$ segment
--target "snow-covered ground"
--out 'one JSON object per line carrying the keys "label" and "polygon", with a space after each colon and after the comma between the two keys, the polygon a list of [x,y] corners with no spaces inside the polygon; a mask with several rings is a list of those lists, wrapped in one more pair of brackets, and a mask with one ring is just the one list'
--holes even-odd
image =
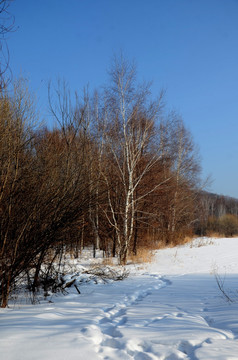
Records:
{"label": "snow-covered ground", "polygon": [[[170,360],[186,359],[197,360],[229,360],[238,358],[238,238],[231,239],[197,239],[191,244],[175,248],[156,251],[153,263],[139,266],[129,265],[130,275],[126,280],[104,284],[80,284],[80,296],[73,286],[68,295],[58,295],[53,297],[50,302],[45,302],[35,305],[31,305],[18,302],[6,309],[0,309],[0,358],[6,360],[95,360],[99,359],[110,360],[124,359],[147,360],[151,359]],[[228,302],[219,290],[213,273],[218,273],[227,293],[234,302]]]}

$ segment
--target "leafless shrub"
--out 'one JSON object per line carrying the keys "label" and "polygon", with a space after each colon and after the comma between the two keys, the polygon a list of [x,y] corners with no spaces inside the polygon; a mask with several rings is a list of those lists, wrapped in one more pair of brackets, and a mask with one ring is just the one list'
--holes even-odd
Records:
{"label": "leafless shrub", "polygon": [[124,279],[128,277],[129,271],[124,268],[118,269],[114,269],[109,266],[94,266],[88,269],[84,269],[79,272],[74,273],[72,276],[69,276],[64,273],[58,271],[58,266],[52,266],[50,272],[41,269],[38,278],[38,285],[36,289],[33,285],[34,279],[28,272],[27,277],[27,286],[25,286],[25,298],[28,298],[33,305],[39,303],[41,298],[47,299],[53,294],[60,293],[64,295],[68,295],[70,287],[75,287],[76,291],[81,294],[79,287],[83,284],[92,283],[96,284],[101,283],[107,283],[110,281],[119,281]]}
{"label": "leafless shrub", "polygon": [[123,268],[119,270],[114,269],[108,266],[103,267],[101,266],[95,266],[91,268],[84,271],[82,272],[85,274],[90,274],[97,277],[101,279],[105,282],[108,280],[118,281],[127,278],[129,275],[129,271],[124,268]]}
{"label": "leafless shrub", "polygon": [[225,275],[223,278],[218,274],[216,273],[214,274],[217,285],[224,298],[230,303],[232,303],[236,300],[238,299],[236,299],[231,297],[228,290],[226,289],[225,288]]}
{"label": "leafless shrub", "polygon": [[[9,70],[9,52],[7,43],[7,39],[6,35],[15,30],[15,19],[13,15],[8,11],[9,5],[10,7],[11,0],[0,0],[0,86],[1,90],[3,90],[9,82],[11,78],[11,71],[7,71]],[[6,73],[9,72],[9,74]]]}

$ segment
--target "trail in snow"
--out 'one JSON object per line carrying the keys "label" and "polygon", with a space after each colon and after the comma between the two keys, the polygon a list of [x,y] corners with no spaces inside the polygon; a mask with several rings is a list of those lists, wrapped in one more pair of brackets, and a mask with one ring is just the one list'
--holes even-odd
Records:
{"label": "trail in snow", "polygon": [[122,359],[157,359],[152,354],[148,355],[148,349],[143,349],[142,346],[135,344],[124,337],[120,329],[127,326],[128,319],[127,314],[128,308],[137,306],[139,302],[143,301],[144,299],[160,289],[170,284],[170,281],[163,279],[159,275],[147,274],[147,282],[152,278],[152,282],[148,288],[142,285],[137,285],[137,290],[131,294],[125,295],[123,301],[116,303],[109,307],[102,309],[102,315],[96,319],[94,324],[81,330],[84,335],[90,338],[95,346],[95,351],[101,359],[115,359],[116,356]]}
{"label": "trail in snow", "polygon": [[[196,354],[216,345],[231,346],[234,348],[234,341],[236,337],[230,329],[223,329],[215,325],[215,321],[207,315],[206,300],[200,304],[202,306],[195,312],[180,306],[176,306],[176,303],[168,303],[168,287],[173,288],[173,281],[153,274],[145,274],[138,280],[141,285],[137,284],[138,279],[134,279],[134,291],[128,295],[124,296],[123,300],[101,310],[102,314],[96,318],[90,326],[84,327],[81,331],[83,335],[93,343],[95,352],[98,359],[107,360],[113,360],[120,359],[127,360],[131,359],[138,360],[179,360],[183,359],[196,360],[200,359]],[[161,295],[162,288],[166,293],[166,301],[164,304]],[[155,306],[160,315],[150,316],[155,312],[153,308]],[[205,281],[201,280],[198,284],[198,286]],[[168,309],[166,313],[163,306]],[[144,286],[150,282],[150,286]],[[161,309],[158,304],[161,302]],[[193,291],[190,283],[191,291]]]}

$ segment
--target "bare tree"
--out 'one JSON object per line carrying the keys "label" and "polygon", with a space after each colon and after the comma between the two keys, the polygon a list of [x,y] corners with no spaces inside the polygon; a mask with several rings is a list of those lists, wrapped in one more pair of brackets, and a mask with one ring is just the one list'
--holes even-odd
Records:
{"label": "bare tree", "polygon": [[[72,242],[71,235],[75,236],[84,216],[88,213],[88,193],[87,168],[88,164],[85,150],[87,142],[82,134],[84,107],[74,107],[67,113],[68,108],[62,107],[63,113],[54,113],[62,123],[62,127],[51,131],[34,131],[32,124],[33,112],[30,100],[26,97],[24,89],[20,88],[14,97],[2,96],[0,100],[0,197],[0,298],[2,308],[7,305],[10,292],[13,285],[26,272],[34,274],[31,286],[33,291],[37,288],[41,265],[52,250],[56,254]],[[67,104],[67,99],[63,99],[63,104]]]}
{"label": "bare tree", "polygon": [[9,78],[7,78],[6,73],[9,68],[9,53],[7,44],[6,39],[6,35],[10,32],[14,30],[14,19],[13,15],[10,14],[8,10],[9,6],[12,1],[13,0],[0,0],[0,54],[0,85],[1,89],[5,88],[9,80]]}
{"label": "bare tree", "polygon": [[15,92],[13,98],[1,93],[0,101],[0,197],[0,210],[1,214],[0,227],[0,255],[1,263],[0,268],[1,300],[2,306],[6,306],[11,286],[20,269],[25,262],[20,260],[18,256],[24,237],[25,232],[30,223],[31,218],[30,214],[33,210],[34,206],[31,209],[26,206],[30,199],[26,196],[30,177],[30,170],[32,163],[31,155],[32,137],[32,102],[26,91],[22,91],[22,86],[18,83],[15,87]]}
{"label": "bare tree", "polygon": [[199,156],[198,150],[194,144],[191,134],[186,128],[181,118],[173,113],[171,117],[171,132],[170,136],[171,146],[171,158],[170,170],[173,175],[171,179],[170,187],[167,195],[168,209],[168,223],[167,242],[173,241],[186,233],[186,229],[191,229],[191,224],[195,219],[195,201],[197,193],[200,189],[201,183],[199,177],[200,173]]}
{"label": "bare tree", "polygon": [[[162,159],[163,153],[161,143],[152,142],[156,137],[155,122],[161,109],[163,94],[161,94],[157,102],[148,102],[149,86],[143,86],[136,89],[135,74],[135,68],[124,59],[120,58],[115,60],[111,73],[112,84],[106,90],[105,97],[104,120],[106,124],[104,130],[105,144],[105,149],[110,158],[113,168],[111,172],[101,167],[101,173],[107,188],[108,200],[108,209],[104,211],[109,223],[114,229],[116,234],[120,264],[126,263],[128,252],[130,248],[135,228],[135,215],[139,202],[157,189],[161,184],[169,179],[163,179],[162,183],[158,183],[151,188],[147,189],[145,193],[141,192],[139,196],[137,191],[145,177],[155,166]],[[116,176],[119,187],[111,185],[111,175]]]}

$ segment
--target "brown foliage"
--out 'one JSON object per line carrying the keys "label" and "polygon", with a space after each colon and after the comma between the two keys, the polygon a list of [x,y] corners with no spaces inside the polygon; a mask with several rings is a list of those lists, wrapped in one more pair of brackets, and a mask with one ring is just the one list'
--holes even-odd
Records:
{"label": "brown foliage", "polygon": [[[57,124],[53,129],[35,129],[34,124],[34,111],[31,100],[27,95],[24,86],[18,86],[15,96],[11,97],[1,94],[0,105],[0,261],[1,306],[6,306],[12,286],[23,274],[27,274],[30,288],[35,292],[42,278],[47,282],[55,267],[54,262],[58,262],[58,272],[65,252],[78,256],[85,245],[93,245],[94,256],[99,248],[108,256],[118,256],[120,264],[125,264],[129,254],[141,260],[151,259],[151,249],[157,248],[161,243],[167,245],[180,243],[187,235],[191,235],[191,230],[194,219],[199,169],[197,155],[190,133],[185,128],[181,119],[174,115],[161,116],[163,93],[157,101],[150,101],[148,86],[136,87],[133,68],[123,61],[116,63],[112,73],[112,81],[101,98],[96,94],[92,99],[85,91],[82,103],[77,94],[73,100],[65,84],[59,82],[54,95],[49,86],[49,96],[51,112]],[[42,277],[42,263],[48,264],[48,269]]]}

